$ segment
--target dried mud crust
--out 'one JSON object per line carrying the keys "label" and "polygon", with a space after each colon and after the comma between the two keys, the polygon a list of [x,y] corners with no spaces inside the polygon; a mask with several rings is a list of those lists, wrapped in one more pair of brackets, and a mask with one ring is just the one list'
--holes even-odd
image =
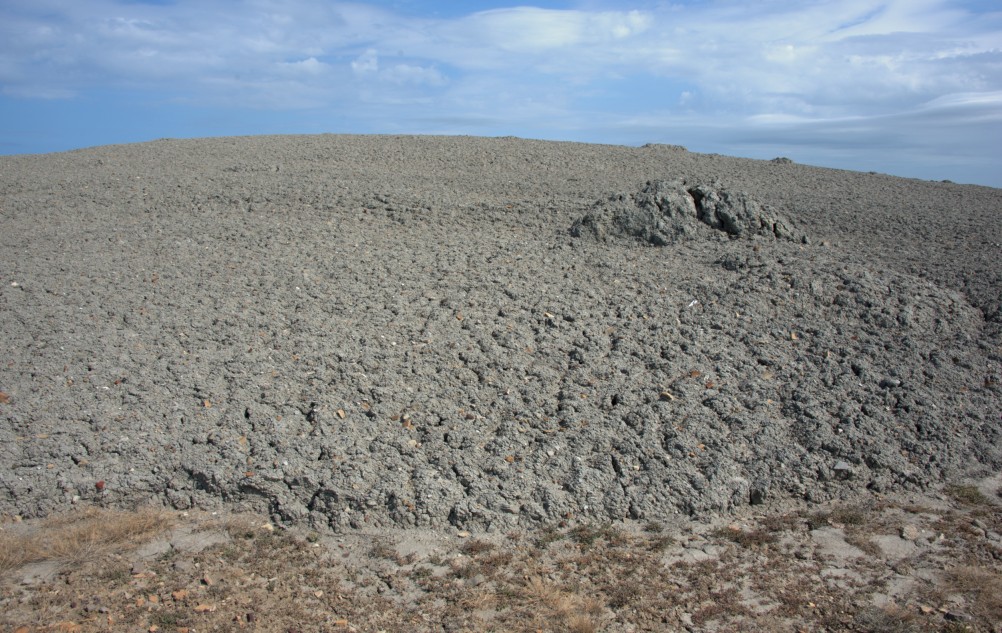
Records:
{"label": "dried mud crust", "polygon": [[577,237],[589,235],[604,241],[609,236],[632,237],[657,246],[666,246],[683,240],[708,239],[714,231],[730,238],[764,237],[808,243],[807,236],[791,227],[790,221],[742,192],[736,192],[710,185],[691,185],[683,181],[654,181],[635,194],[617,194],[596,203],[595,208],[574,222],[570,233]]}
{"label": "dried mud crust", "polygon": [[[122,506],[151,502],[178,509],[235,507],[267,513],[278,523],[326,528],[419,527],[499,532],[561,521],[658,521],[671,516],[702,518],[773,500],[826,501],[868,492],[920,490],[945,480],[997,471],[1002,464],[1001,344],[992,309],[999,290],[999,262],[988,245],[1001,242],[999,191],[693,154],[671,147],[619,148],[516,140],[329,136],[167,141],[36,157],[3,158],[0,318],[5,344],[0,371],[0,512],[31,518],[87,501]],[[655,225],[688,239],[593,239],[572,227],[614,191],[636,192],[618,200],[628,209],[659,208],[677,182],[718,184],[685,186],[697,215],[679,233]],[[709,199],[739,201],[744,214],[707,214]]]}
{"label": "dried mud crust", "polygon": [[[452,530],[368,529],[333,534],[275,526],[262,516],[152,511],[125,513],[94,510],[0,526],[0,627],[15,632],[135,630],[152,631],[505,631],[717,631],[996,632],[1002,630],[1002,502],[998,479],[917,494],[873,496],[845,503],[765,505],[717,521],[629,522],[601,523],[566,521],[532,530],[490,534]],[[46,546],[57,539],[62,545],[57,556]]]}

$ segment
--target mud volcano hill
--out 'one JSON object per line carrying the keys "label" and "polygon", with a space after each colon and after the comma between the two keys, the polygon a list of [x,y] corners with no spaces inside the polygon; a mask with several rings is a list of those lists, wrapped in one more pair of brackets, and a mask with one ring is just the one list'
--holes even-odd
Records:
{"label": "mud volcano hill", "polygon": [[326,136],[157,141],[49,155],[0,157],[0,329],[0,513],[38,517],[79,501],[121,506],[152,502],[178,508],[232,506],[268,511],[279,521],[325,526],[422,526],[485,530],[535,526],[568,517],[602,520],[708,514],[795,497],[818,501],[895,489],[914,489],[1002,468],[1002,246],[1002,190],[690,153],[677,146],[617,147],[498,138]]}

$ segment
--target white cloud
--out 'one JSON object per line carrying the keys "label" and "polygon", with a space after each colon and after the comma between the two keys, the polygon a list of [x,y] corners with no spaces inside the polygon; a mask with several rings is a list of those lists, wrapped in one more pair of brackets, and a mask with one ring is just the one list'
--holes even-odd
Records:
{"label": "white cloud", "polygon": [[970,93],[957,93],[945,95],[934,99],[921,105],[915,109],[915,114],[924,118],[939,117],[944,120],[950,120],[953,124],[964,123],[971,124],[994,123],[1002,123],[1002,90],[986,92]]}
{"label": "white cloud", "polygon": [[582,38],[582,21],[577,14],[568,15],[567,12],[524,7],[513,9],[500,9],[476,14],[462,21],[458,28],[468,29],[469,35],[477,34],[479,43],[495,47],[503,51],[517,51],[540,52],[555,48],[578,45]]}
{"label": "white cloud", "polygon": [[359,74],[366,74],[378,72],[379,66],[378,54],[376,50],[372,49],[368,49],[361,55],[351,62],[351,66],[352,70]]}
{"label": "white cloud", "polygon": [[536,53],[562,48],[599,45],[642,33],[650,27],[652,21],[650,15],[639,11],[590,13],[585,11],[543,9],[523,6],[475,13],[456,22],[453,28],[466,34],[466,38],[475,38],[475,42],[487,48],[494,47],[506,51]]}
{"label": "white cloud", "polygon": [[528,64],[533,71],[591,76],[593,70],[604,73],[607,68],[638,61],[630,50],[641,42],[640,36],[656,25],[652,13],[637,11],[612,11],[590,12],[575,10],[550,10],[523,6],[479,12],[453,20],[424,25],[423,34],[415,36],[410,40],[435,59],[465,70],[488,70],[525,71]]}
{"label": "white cloud", "polygon": [[[351,69],[358,78],[368,81],[383,81],[396,84],[403,84],[437,86],[443,85],[448,82],[446,78],[436,67],[407,63],[398,63],[386,65],[381,65],[378,51],[374,49],[369,49],[350,62]],[[396,100],[395,94],[392,99]]]}
{"label": "white cloud", "polygon": [[320,75],[324,73],[329,69],[329,65],[316,59],[314,56],[303,60],[292,62],[280,62],[279,66],[285,70],[292,73],[302,75]]}
{"label": "white cloud", "polygon": [[[702,2],[679,5],[647,1],[642,6],[593,0],[568,10],[515,6],[444,18],[406,16],[363,3],[298,0],[206,0],[156,4],[98,0],[73,4],[55,0],[8,0],[0,5],[0,88],[6,96],[29,98],[69,98],[93,88],[139,88],[216,106],[273,108],[324,107],[358,116],[408,117],[460,121],[507,121],[510,128],[597,130],[653,129],[676,130],[675,122],[708,129],[811,129],[901,125],[925,112],[927,126],[948,118],[955,134],[977,134],[964,126],[989,116],[1002,90],[1002,14],[975,13],[964,0],[776,0],[766,3]],[[427,104],[397,111],[372,108],[372,104]]]}
{"label": "white cloud", "polygon": [[417,20],[359,4],[261,0],[237,10],[220,0],[162,6],[98,0],[85,9],[51,2],[48,7],[33,12],[26,1],[11,19],[0,35],[10,35],[0,52],[18,67],[0,78],[24,91],[77,91],[95,83],[143,84],[147,79],[172,80],[179,89],[190,89],[210,78],[252,73],[262,77],[294,71],[320,74],[341,59],[342,69],[359,75],[378,74],[385,80],[439,86],[447,82],[449,67],[471,79],[482,72],[515,90],[521,82],[535,90],[533,75],[546,74],[570,87],[601,79],[649,73],[655,90],[660,77],[696,84],[717,110],[739,111],[809,104],[827,108],[907,98],[931,99],[941,90],[969,91],[983,74],[976,69],[958,73],[952,59],[975,65],[974,55],[1002,47],[999,31],[982,26],[945,0],[824,0],[807,4],[778,2],[761,5],[713,3],[666,9],[611,11],[559,10],[524,7],[490,10],[446,20]]}
{"label": "white cloud", "polygon": [[447,83],[446,79],[438,70],[433,67],[425,67],[417,65],[403,64],[397,64],[383,71],[380,76],[394,83],[418,84],[424,84],[434,86],[441,86]]}

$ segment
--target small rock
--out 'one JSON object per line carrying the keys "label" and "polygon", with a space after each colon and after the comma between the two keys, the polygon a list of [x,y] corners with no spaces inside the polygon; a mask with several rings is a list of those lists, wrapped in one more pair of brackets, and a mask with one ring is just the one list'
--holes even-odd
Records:
{"label": "small rock", "polygon": [[920,530],[916,526],[912,525],[905,525],[901,530],[901,538],[906,539],[904,540],[914,541],[918,539],[920,535]]}
{"label": "small rock", "polygon": [[944,618],[949,621],[962,622],[969,622],[973,621],[972,616],[961,612],[952,610],[948,610],[944,615]]}
{"label": "small rock", "polygon": [[182,559],[174,561],[171,566],[174,571],[181,573],[191,573],[194,569],[194,565],[191,561]]}
{"label": "small rock", "polygon": [[914,570],[913,566],[906,560],[900,560],[890,565],[891,569],[897,574],[903,576],[907,576],[911,574]]}
{"label": "small rock", "polygon": [[889,560],[899,562],[911,556],[915,553],[917,546],[915,542],[907,540],[896,535],[891,534],[889,535],[878,535],[871,538],[870,540],[879,547],[884,556]]}

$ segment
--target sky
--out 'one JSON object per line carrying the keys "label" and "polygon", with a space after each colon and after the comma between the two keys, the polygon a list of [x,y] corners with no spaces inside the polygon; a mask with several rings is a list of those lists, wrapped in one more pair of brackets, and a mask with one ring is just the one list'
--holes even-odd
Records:
{"label": "sky", "polygon": [[681,144],[691,151],[766,159],[782,156],[806,164],[1002,187],[1002,4],[995,0],[717,0],[642,1],[576,0],[431,2],[423,0],[0,0],[0,154],[40,153],[155,139],[267,134],[357,133],[504,136],[626,145]]}

